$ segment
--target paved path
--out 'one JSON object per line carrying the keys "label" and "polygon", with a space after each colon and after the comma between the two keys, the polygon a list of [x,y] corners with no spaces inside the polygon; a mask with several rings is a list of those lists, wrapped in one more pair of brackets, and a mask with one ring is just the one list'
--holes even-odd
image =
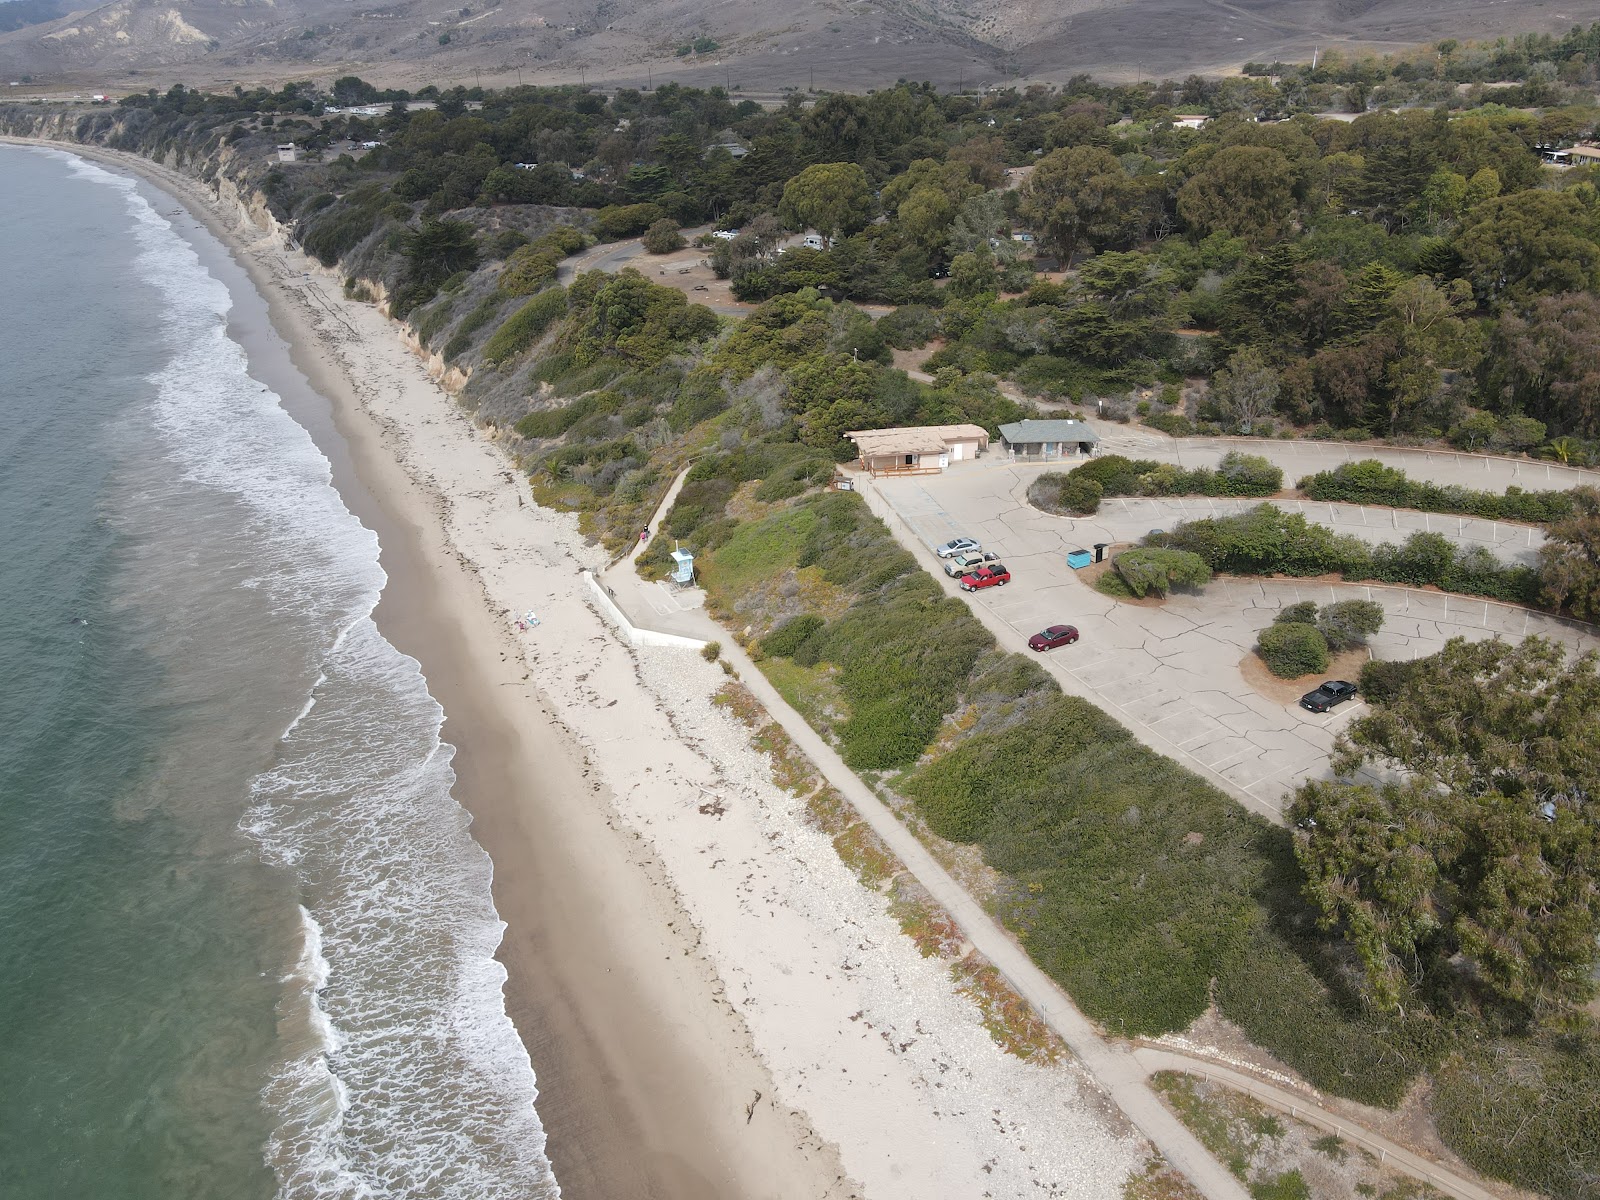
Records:
{"label": "paved path", "polygon": [[[661,527],[680,493],[691,467],[686,466],[676,476],[651,518],[647,526],[652,538],[661,534]],[[649,540],[637,539],[625,559],[628,564],[634,564],[649,546]]]}
{"label": "paved path", "polygon": [[[1285,799],[1301,781],[1324,777],[1336,734],[1363,709],[1359,701],[1319,715],[1261,694],[1244,681],[1241,665],[1281,607],[1301,600],[1372,599],[1385,606],[1386,626],[1370,643],[1378,658],[1412,658],[1437,651],[1450,636],[1481,638],[1540,632],[1580,649],[1597,646],[1594,629],[1513,606],[1395,587],[1289,580],[1218,580],[1197,596],[1175,596],[1156,608],[1119,603],[1087,586],[1065,562],[1066,550],[1141,538],[1149,529],[1236,505],[1234,501],[1156,500],[1108,506],[1093,518],[1071,519],[1044,513],[1026,502],[1026,489],[1041,467],[981,459],[938,475],[874,479],[858,474],[858,487],[869,506],[951,595],[963,595],[943,573],[929,548],[956,535],[971,535],[1000,552],[1014,574],[1013,583],[966,598],[1004,648],[1026,653],[1026,637],[1051,623],[1072,622],[1084,633],[1081,643],[1039,657],[1064,688],[1115,715],[1149,748],[1172,757],[1262,815],[1279,821]],[[1502,555],[1531,553],[1538,533],[1532,527],[1434,517],[1434,529],[1460,545],[1494,545]],[[1345,532],[1392,538],[1382,523],[1388,512],[1351,505],[1318,505]]]}
{"label": "paved path", "polygon": [[1457,1200],[1502,1200],[1499,1196],[1475,1182],[1326,1109],[1304,1095],[1267,1083],[1252,1075],[1208,1060],[1152,1047],[1140,1047],[1133,1051],[1133,1058],[1146,1072],[1173,1071],[1199,1076],[1250,1095],[1268,1107],[1333,1134],[1372,1153],[1378,1161],[1425,1182]]}

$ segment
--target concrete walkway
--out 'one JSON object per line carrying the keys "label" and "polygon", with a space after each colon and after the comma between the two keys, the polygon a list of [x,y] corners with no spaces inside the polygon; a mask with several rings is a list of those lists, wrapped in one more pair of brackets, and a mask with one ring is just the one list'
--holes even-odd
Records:
{"label": "concrete walkway", "polygon": [[1131,1056],[1149,1075],[1164,1070],[1202,1077],[1247,1094],[1268,1107],[1337,1136],[1370,1152],[1381,1162],[1425,1182],[1457,1200],[1502,1200],[1488,1189],[1346,1119],[1327,1110],[1302,1095],[1265,1082],[1245,1072],[1204,1059],[1151,1047],[1138,1047]]}

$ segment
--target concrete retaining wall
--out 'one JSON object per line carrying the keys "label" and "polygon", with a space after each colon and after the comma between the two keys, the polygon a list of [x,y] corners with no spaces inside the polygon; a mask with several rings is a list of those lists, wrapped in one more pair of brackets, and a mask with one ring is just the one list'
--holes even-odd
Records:
{"label": "concrete retaining wall", "polygon": [[708,643],[704,640],[642,628],[634,625],[622,611],[604,585],[590,572],[585,571],[584,575],[596,599],[597,605],[603,616],[616,627],[632,645],[700,649]]}

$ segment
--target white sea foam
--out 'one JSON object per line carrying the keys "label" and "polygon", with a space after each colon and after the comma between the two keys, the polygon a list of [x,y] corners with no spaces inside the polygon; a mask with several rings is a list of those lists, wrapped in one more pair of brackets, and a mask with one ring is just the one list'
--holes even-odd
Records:
{"label": "white sea foam", "polygon": [[266,860],[294,873],[302,898],[300,955],[285,975],[279,1011],[281,1062],[264,1095],[279,1124],[266,1149],[283,1197],[541,1198],[559,1195],[545,1152],[532,1067],[504,1009],[504,969],[493,956],[505,929],[491,903],[491,863],[467,832],[469,818],[451,796],[453,749],[439,739],[443,716],[415,662],[390,646],[370,618],[384,581],[374,535],[349,512],[332,484],[330,463],[270,390],[249,377],[245,351],[227,337],[228,290],[140,194],[134,182],[72,157],[77,173],[122,191],[134,221],[142,272],[163,297],[170,359],[156,376],[156,423],[187,486],[201,486],[235,502],[245,531],[238,541],[238,576],[267,594],[302,648],[309,693],[279,741],[275,765],[256,779],[243,825]]}

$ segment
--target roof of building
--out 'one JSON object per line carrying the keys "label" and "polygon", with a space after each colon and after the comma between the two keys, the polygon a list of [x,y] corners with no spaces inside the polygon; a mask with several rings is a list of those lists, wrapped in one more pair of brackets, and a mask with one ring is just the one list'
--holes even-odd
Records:
{"label": "roof of building", "polygon": [[1098,436],[1086,422],[1068,419],[1039,420],[1030,419],[1019,422],[1003,424],[999,427],[1002,438],[1008,443],[1017,444],[1052,442],[1098,442]]}
{"label": "roof of building", "polygon": [[847,432],[844,436],[854,441],[862,457],[890,454],[918,454],[943,452],[951,442],[976,440],[986,448],[990,439],[986,430],[974,424],[951,425],[889,428],[885,429]]}
{"label": "roof of building", "polygon": [[1586,158],[1600,158],[1600,147],[1589,145],[1575,145],[1566,151],[1571,155]]}

